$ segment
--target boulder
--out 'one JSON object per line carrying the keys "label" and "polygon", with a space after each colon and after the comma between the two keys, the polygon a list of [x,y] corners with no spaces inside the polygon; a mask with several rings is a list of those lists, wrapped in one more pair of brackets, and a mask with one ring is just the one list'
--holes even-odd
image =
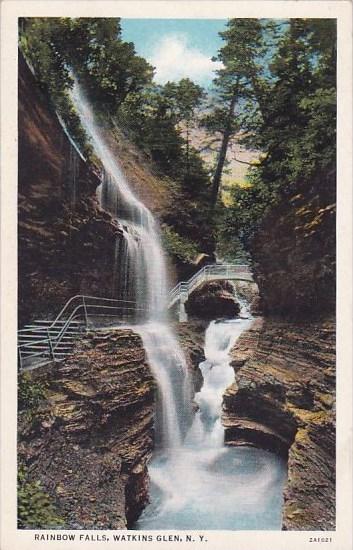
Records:
{"label": "boulder", "polygon": [[189,299],[185,305],[188,316],[204,319],[227,318],[234,318],[239,314],[240,306],[236,298],[233,285],[227,281],[211,281],[203,284],[190,294]]}

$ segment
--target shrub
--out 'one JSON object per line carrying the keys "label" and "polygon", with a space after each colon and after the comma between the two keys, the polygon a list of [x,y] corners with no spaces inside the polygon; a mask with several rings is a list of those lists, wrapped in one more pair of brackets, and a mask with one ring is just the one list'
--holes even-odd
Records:
{"label": "shrub", "polygon": [[43,489],[39,480],[35,481],[28,481],[28,469],[22,463],[18,470],[18,528],[55,528],[63,525],[63,518],[57,512],[51,497]]}

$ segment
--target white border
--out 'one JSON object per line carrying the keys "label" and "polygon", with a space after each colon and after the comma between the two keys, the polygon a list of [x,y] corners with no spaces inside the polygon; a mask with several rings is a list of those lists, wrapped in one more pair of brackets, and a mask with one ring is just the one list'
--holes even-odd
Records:
{"label": "white border", "polygon": [[[144,548],[146,544],[166,547],[218,550],[303,550],[319,544],[309,542],[310,536],[332,537],[332,542],[325,545],[332,550],[352,550],[352,512],[352,261],[352,3],[344,1],[241,1],[176,0],[166,1],[80,1],[71,2],[55,1],[14,1],[1,4],[1,194],[1,410],[1,528],[2,538],[1,550],[26,550],[46,546],[53,549],[66,548],[70,550],[81,549],[87,545],[91,548]],[[208,18],[253,17],[271,18],[302,17],[337,18],[338,22],[338,201],[337,254],[339,266],[337,320],[337,355],[338,359],[337,378],[338,413],[337,428],[337,528],[335,532],[209,531],[207,535],[208,542],[185,543],[91,542],[34,542],[33,532],[16,530],[16,392],[17,352],[16,348],[17,304],[17,86],[17,18],[21,16],[52,16],[85,17],[114,16],[136,18]],[[86,531],[94,535],[104,532]],[[70,531],[77,535],[83,531]],[[110,538],[113,532],[105,531]]]}

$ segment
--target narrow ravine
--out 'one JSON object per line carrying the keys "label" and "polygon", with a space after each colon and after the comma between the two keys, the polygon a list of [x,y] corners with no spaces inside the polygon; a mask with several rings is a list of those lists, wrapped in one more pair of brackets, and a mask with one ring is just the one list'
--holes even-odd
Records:
{"label": "narrow ravine", "polygon": [[249,447],[232,448],[224,446],[224,431],[221,421],[222,398],[225,388],[232,383],[234,376],[233,370],[229,365],[228,353],[241,333],[248,328],[251,323],[250,319],[237,319],[221,322],[212,321],[206,332],[205,351],[206,360],[200,366],[204,380],[201,390],[195,397],[198,407],[192,424],[182,444],[174,449],[169,456],[163,448],[159,448],[149,468],[151,480],[151,502],[137,523],[136,529],[230,529],[234,530],[257,529],[268,530],[281,528],[282,493],[286,475],[286,462],[272,453]]}
{"label": "narrow ravine", "polygon": [[133,327],[141,335],[148,360],[158,385],[157,411],[155,420],[156,450],[149,468],[151,483],[151,502],[135,526],[136,529],[190,528],[225,529],[280,529],[282,496],[286,468],[283,460],[268,452],[250,448],[229,448],[224,445],[224,432],[221,422],[222,395],[235,376],[229,365],[228,353],[238,337],[251,323],[250,318],[211,323],[206,334],[205,353],[206,361],[200,365],[204,381],[201,391],[196,395],[197,413],[192,417],[191,389],[185,357],[169,324],[167,316],[167,294],[168,282],[164,253],[161,246],[158,224],[149,211],[132,192],[118,162],[111,153],[95,120],[94,115],[78,84],[75,85],[73,97],[83,125],[104,168],[99,194],[101,205],[113,215],[123,228],[123,239],[118,238],[116,246],[115,277],[117,297],[134,301],[137,310],[145,313],[137,318],[138,324]]}

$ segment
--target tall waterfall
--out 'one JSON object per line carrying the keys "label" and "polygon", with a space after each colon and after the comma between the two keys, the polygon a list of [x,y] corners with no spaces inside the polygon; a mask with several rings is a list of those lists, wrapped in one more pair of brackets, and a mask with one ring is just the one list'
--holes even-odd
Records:
{"label": "tall waterfall", "polygon": [[220,418],[221,414],[222,394],[235,375],[229,365],[228,353],[235,340],[251,321],[245,319],[219,323],[213,321],[207,331],[205,350],[206,361],[200,365],[204,380],[201,390],[195,397],[199,409],[193,418],[191,411],[191,394],[185,358],[168,324],[167,313],[167,272],[157,224],[149,210],[140,202],[131,190],[118,162],[112,154],[95,120],[91,109],[77,83],[72,94],[83,125],[92,142],[95,152],[101,159],[104,169],[99,195],[101,205],[111,213],[123,227],[123,238],[117,239],[115,253],[115,272],[117,297],[136,301],[137,307],[147,311],[144,319],[135,329],[142,337],[148,360],[160,390],[157,403],[156,436],[158,448],[149,467],[151,482],[151,501],[136,525],[136,529],[201,529],[280,529],[282,489],[285,475],[284,462],[267,452],[249,448],[233,449],[224,447],[224,431]]}
{"label": "tall waterfall", "polygon": [[159,228],[150,211],[139,201],[130,188],[126,178],[110,149],[97,123],[93,112],[77,81],[71,94],[84,128],[90,138],[95,152],[100,159],[104,168],[101,185],[97,191],[101,205],[117,219],[123,228],[123,239],[116,240],[114,278],[117,298],[134,301],[138,310],[146,310],[145,324],[135,327],[142,337],[148,359],[160,389],[156,424],[157,440],[166,451],[179,446],[191,414],[191,405],[186,362],[182,351],[167,322],[167,275],[166,264],[160,240]]}

